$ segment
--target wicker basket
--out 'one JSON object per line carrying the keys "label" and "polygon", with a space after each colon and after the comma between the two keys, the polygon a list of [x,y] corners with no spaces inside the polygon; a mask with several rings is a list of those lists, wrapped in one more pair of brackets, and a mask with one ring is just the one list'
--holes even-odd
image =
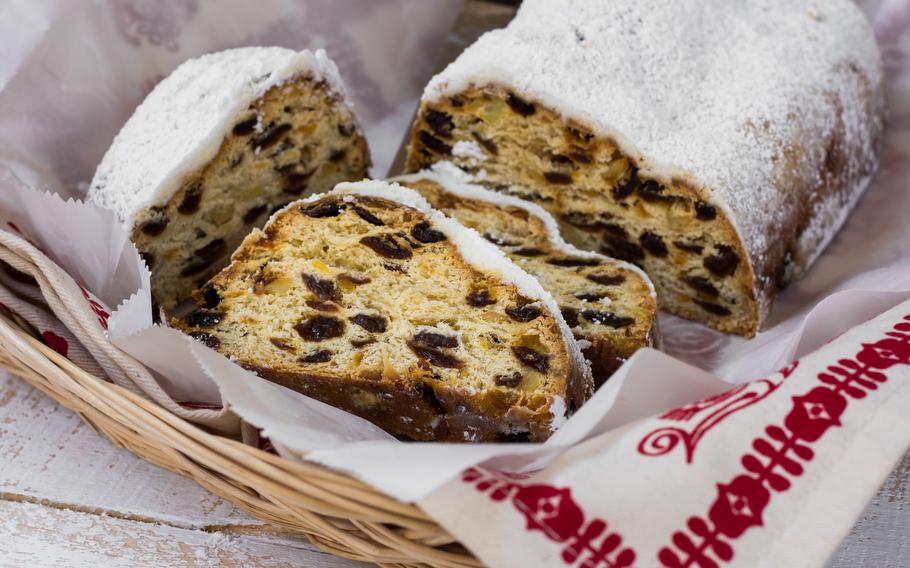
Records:
{"label": "wicker basket", "polygon": [[443,529],[416,507],[401,503],[352,478],[315,465],[290,461],[225,437],[213,435],[126,390],[87,373],[39,341],[12,320],[0,316],[0,366],[23,379],[75,412],[98,432],[102,432],[114,442],[150,462],[195,480],[202,486],[258,518],[292,532],[306,535],[315,546],[339,556],[389,566],[477,567],[483,565]]}

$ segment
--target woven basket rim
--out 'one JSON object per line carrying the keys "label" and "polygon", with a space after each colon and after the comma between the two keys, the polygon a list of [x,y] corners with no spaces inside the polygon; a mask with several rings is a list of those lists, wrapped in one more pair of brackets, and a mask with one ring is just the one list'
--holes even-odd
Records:
{"label": "woven basket rim", "polygon": [[19,377],[79,415],[95,431],[142,458],[168,470],[192,478],[203,487],[259,519],[290,532],[306,536],[315,546],[332,554],[385,566],[436,566],[448,568],[472,568],[484,565],[418,507],[397,501],[353,477],[312,463],[296,462],[202,429],[132,392],[86,372],[33,336],[16,321],[0,314],[0,367]]}

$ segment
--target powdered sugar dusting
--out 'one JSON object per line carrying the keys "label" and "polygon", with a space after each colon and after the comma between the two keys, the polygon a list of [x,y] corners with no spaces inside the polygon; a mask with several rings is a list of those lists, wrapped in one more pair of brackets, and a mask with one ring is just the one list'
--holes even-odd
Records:
{"label": "powdered sugar dusting", "polygon": [[239,116],[259,97],[273,87],[298,76],[311,75],[318,80],[325,80],[332,90],[344,97],[344,88],[336,67],[323,50],[298,52],[278,47],[247,47],[227,50],[187,61],[156,86],[122,128],[98,168],[90,185],[89,198],[98,204],[114,211],[127,226],[131,226],[137,213],[147,207],[164,205],[179,188],[184,176],[208,163],[217,152],[225,135]]}
{"label": "powdered sugar dusting", "polygon": [[[859,173],[874,170],[883,103],[880,93],[882,74],[880,58],[871,28],[858,8],[849,0],[611,0],[526,0],[509,27],[485,34],[427,86],[423,100],[432,101],[478,85],[501,84],[617,140],[623,150],[638,161],[643,173],[663,180],[678,175],[697,187],[726,212],[739,232],[753,265],[761,266],[781,227],[795,222],[797,202],[804,198],[788,191],[799,184],[812,185],[828,154],[825,145],[839,127],[843,132],[850,195],[831,195],[826,211],[846,209],[865,186]],[[839,226],[843,215],[826,215],[813,218],[801,235],[796,254],[806,265]]]}

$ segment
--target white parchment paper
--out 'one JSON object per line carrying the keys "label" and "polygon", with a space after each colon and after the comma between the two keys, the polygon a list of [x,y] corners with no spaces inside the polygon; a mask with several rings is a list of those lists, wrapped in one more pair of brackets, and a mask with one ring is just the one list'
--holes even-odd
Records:
{"label": "white parchment paper", "polygon": [[781,295],[766,331],[750,341],[725,335],[677,318],[661,317],[665,353],[642,349],[582,409],[545,444],[499,444],[465,445],[402,443],[360,419],[257,378],[221,356],[173,330],[151,326],[148,278],[132,246],[111,215],[91,206],[58,200],[50,207],[42,189],[76,197],[115,133],[152,85],[187,57],[231,46],[251,44],[325,47],[336,60],[365,124],[379,175],[394,154],[459,3],[440,0],[350,0],[331,2],[175,0],[166,4],[124,0],[104,4],[40,0],[10,6],[0,22],[0,37],[8,49],[0,63],[0,206],[20,221],[22,231],[108,306],[118,307],[109,320],[109,337],[122,349],[160,374],[163,388],[177,400],[229,406],[273,441],[284,455],[307,459],[349,472],[402,500],[416,500],[428,494],[469,466],[478,464],[519,473],[541,468],[578,443],[653,414],[725,391],[731,384],[764,376],[794,357],[810,352],[841,332],[910,297],[910,265],[907,258],[910,164],[910,73],[907,69],[910,13],[906,2],[866,2],[885,55],[892,114],[880,173],[841,232],[808,275]]}

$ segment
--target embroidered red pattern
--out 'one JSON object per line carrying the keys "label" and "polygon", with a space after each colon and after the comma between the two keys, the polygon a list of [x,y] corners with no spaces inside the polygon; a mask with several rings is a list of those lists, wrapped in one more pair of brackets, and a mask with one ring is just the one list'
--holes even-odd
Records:
{"label": "embroidered red pattern", "polygon": [[528,531],[540,531],[550,540],[562,546],[561,558],[566,565],[582,568],[623,568],[631,566],[637,557],[633,549],[622,547],[622,537],[614,532],[609,532],[607,522],[598,518],[586,519],[583,510],[572,497],[570,488],[560,488],[545,484],[521,484],[525,476],[513,475],[477,468],[469,468],[462,473],[463,481],[474,485],[477,491],[488,494],[491,500],[500,502],[508,500],[516,510],[525,516]]}
{"label": "embroidered red pattern", "polygon": [[691,463],[698,444],[709,431],[734,414],[763,400],[778,388],[796,369],[798,362],[793,362],[772,377],[753,381],[712,397],[666,412],[657,418],[682,422],[689,422],[699,416],[698,421],[691,427],[675,426],[666,426],[653,430],[643,437],[638,446],[638,453],[647,456],[659,456],[669,454],[681,443],[685,450],[686,462]]}
{"label": "embroidered red pattern", "polygon": [[84,287],[80,286],[80,289],[86,301],[88,302],[91,309],[98,318],[99,322],[103,329],[108,330],[108,321],[110,314],[104,306],[98,300],[94,299],[90,293]]}
{"label": "embroidered red pattern", "polygon": [[715,568],[722,562],[728,562],[736,556],[732,542],[751,528],[763,525],[763,512],[776,494],[788,490],[804,471],[804,465],[815,457],[810,445],[820,440],[829,429],[841,426],[840,419],[852,400],[862,399],[889,379],[882,371],[896,365],[910,365],[910,315],[908,315],[880,340],[864,345],[853,359],[841,359],[816,376],[820,384],[803,394],[791,397],[792,407],[781,424],[770,424],[764,430],[764,435],[753,440],[751,451],[742,455],[741,461],[744,471],[726,482],[717,484],[717,496],[704,516],[693,516],[688,519],[685,529],[672,533],[672,544],[661,549],[657,555],[661,564],[669,568]]}

